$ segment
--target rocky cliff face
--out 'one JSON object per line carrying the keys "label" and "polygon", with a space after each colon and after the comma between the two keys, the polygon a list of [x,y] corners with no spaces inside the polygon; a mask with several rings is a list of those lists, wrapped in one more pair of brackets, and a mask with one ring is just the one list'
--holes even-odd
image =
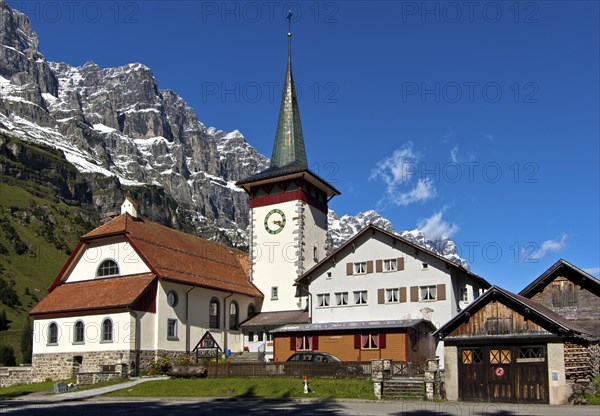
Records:
{"label": "rocky cliff face", "polygon": [[240,132],[225,133],[203,125],[189,106],[174,92],[160,89],[150,69],[141,64],[133,64],[122,67],[102,69],[91,61],[81,67],[47,62],[39,51],[37,35],[32,31],[28,18],[2,1],[0,7],[2,29],[0,53],[0,131],[9,137],[52,146],[62,151],[69,162],[85,175],[101,218],[108,219],[116,214],[125,194],[138,198],[143,215],[156,221],[240,246],[245,245],[245,231],[248,224],[248,206],[246,193],[234,186],[235,182],[268,167],[268,160],[247,143]]}

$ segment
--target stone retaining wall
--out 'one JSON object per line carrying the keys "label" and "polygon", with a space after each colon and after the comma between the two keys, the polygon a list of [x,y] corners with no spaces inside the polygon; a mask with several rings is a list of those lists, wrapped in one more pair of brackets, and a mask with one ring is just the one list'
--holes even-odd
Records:
{"label": "stone retaining wall", "polygon": [[32,367],[26,366],[28,367],[0,367],[0,388],[10,387],[11,386],[21,384],[28,384],[32,383],[33,379],[32,375],[33,371]]}
{"label": "stone retaining wall", "polygon": [[123,378],[121,373],[104,373],[101,372],[97,373],[77,373],[77,385],[86,385],[109,381],[118,379]]}

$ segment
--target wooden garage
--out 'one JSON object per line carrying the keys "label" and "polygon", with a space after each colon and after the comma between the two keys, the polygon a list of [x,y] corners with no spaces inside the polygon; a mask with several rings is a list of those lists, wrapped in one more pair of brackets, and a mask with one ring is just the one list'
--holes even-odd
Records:
{"label": "wooden garage", "polygon": [[438,338],[444,341],[446,395],[449,400],[559,404],[567,401],[572,392],[565,376],[565,363],[570,349],[575,345],[585,348],[599,340],[595,337],[558,314],[531,300],[495,286],[434,333]]}

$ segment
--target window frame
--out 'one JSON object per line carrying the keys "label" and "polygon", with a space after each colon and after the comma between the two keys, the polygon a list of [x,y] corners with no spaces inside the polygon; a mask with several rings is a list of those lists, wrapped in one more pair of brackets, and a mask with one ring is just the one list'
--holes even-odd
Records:
{"label": "window frame", "polygon": [[178,319],[174,318],[167,318],[167,340],[179,340],[178,335]]}
{"label": "window frame", "polygon": [[296,351],[312,351],[312,340],[310,335],[299,335],[301,336],[296,336]]}
{"label": "window frame", "polygon": [[[114,341],[114,327],[112,319],[109,317],[107,317],[102,320],[101,327],[101,332],[100,343],[113,343]],[[107,330],[107,323],[109,327],[109,330]],[[111,336],[107,337],[107,334]]]}
{"label": "window frame", "polygon": [[[419,286],[419,293],[420,299],[418,299],[422,302],[432,302],[437,301],[437,285],[426,285],[424,286]],[[425,295],[424,294],[423,290],[426,290]]]}
{"label": "window frame", "polygon": [[[73,327],[73,340],[72,344],[76,345],[80,345],[85,344],[85,325],[83,321],[84,320],[79,319],[75,323]],[[78,325],[81,325],[81,329],[79,329]],[[81,335],[81,337],[78,336]]]}
{"label": "window frame", "polygon": [[[119,276],[120,274],[120,268],[118,263],[115,259],[111,258],[110,258],[102,260],[96,269],[96,272],[95,277],[98,278],[104,278],[108,277]],[[104,274],[100,274],[101,270],[103,270],[103,266],[110,262],[114,263],[114,268],[116,268],[116,273]]]}
{"label": "window frame", "polygon": [[331,306],[331,297],[329,293],[320,293],[322,294],[317,294],[317,307],[318,307],[322,308]]}
{"label": "window frame", "polygon": [[[361,350],[378,350],[381,348],[380,345],[380,334],[376,333],[370,333],[366,334],[362,334],[360,335],[361,339]],[[370,346],[365,346],[367,344]]]}
{"label": "window frame", "polygon": [[397,259],[384,259],[382,263],[382,269],[384,273],[394,272],[398,270],[397,263]]}
{"label": "window frame", "polygon": [[349,292],[337,292],[333,295],[335,295],[335,306],[348,306],[349,302]]}
{"label": "window frame", "polygon": [[[209,329],[221,329],[220,324],[220,300],[216,297],[211,297],[209,304]],[[213,305],[217,305],[214,307],[213,309]]]}
{"label": "window frame", "polygon": [[367,274],[367,263],[368,262],[365,261],[361,262],[353,262],[353,274],[356,275],[362,275]]}
{"label": "window frame", "polygon": [[271,289],[271,300],[278,300],[278,286],[272,286]]}
{"label": "window frame", "polygon": [[[385,302],[383,303],[390,304],[395,304],[400,303],[400,292],[399,288],[387,288],[389,289],[385,289]],[[390,294],[394,294],[395,295],[395,299],[390,300]]]}
{"label": "window frame", "polygon": [[460,288],[459,289],[459,298],[460,302],[466,303],[469,302],[469,297],[468,288],[466,287],[462,287]]}
{"label": "window frame", "polygon": [[53,321],[48,325],[47,330],[47,341],[46,345],[49,346],[56,346],[58,345],[59,333],[59,329],[58,324],[54,321]]}
{"label": "window frame", "polygon": [[[234,300],[233,299],[230,303],[229,310],[229,329],[232,330],[239,331],[240,329],[240,314],[239,312],[240,310],[238,302]],[[232,314],[232,308],[235,308],[235,314]]]}
{"label": "window frame", "polygon": [[354,299],[354,305],[367,305],[368,303],[368,291],[366,290],[360,290],[356,291],[353,291]]}

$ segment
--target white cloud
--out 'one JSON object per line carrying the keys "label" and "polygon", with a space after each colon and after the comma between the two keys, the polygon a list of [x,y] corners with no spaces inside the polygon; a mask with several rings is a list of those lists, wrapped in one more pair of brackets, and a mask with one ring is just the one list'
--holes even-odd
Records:
{"label": "white cloud", "polygon": [[458,159],[459,145],[456,145],[456,146],[452,148],[450,154],[450,158],[453,163],[458,163]]}
{"label": "white cloud", "polygon": [[395,151],[391,156],[380,161],[371,171],[370,180],[377,179],[382,179],[387,184],[388,188],[409,182],[418,167],[417,164],[419,158],[419,154],[413,151],[413,145],[410,141]]}
{"label": "white cloud", "polygon": [[409,191],[398,194],[394,193],[391,197],[393,202],[397,205],[406,206],[412,203],[421,201],[425,201],[432,198],[436,196],[436,190],[431,179],[427,178],[425,179],[419,179],[415,187]]}
{"label": "white cloud", "polygon": [[450,224],[442,218],[443,214],[443,211],[439,211],[428,218],[422,219],[417,223],[417,230],[421,231],[425,236],[433,240],[441,238],[451,238],[460,228],[455,224]]}
{"label": "white cloud", "polygon": [[432,180],[428,178],[418,178],[414,184],[415,175],[419,170],[419,165],[420,153],[414,150],[412,142],[409,141],[401,147],[394,151],[392,155],[378,162],[371,172],[369,180],[382,180],[386,185],[385,197],[382,199],[397,205],[405,206],[415,202],[424,201],[433,198],[436,194],[435,186]]}
{"label": "white cloud", "polygon": [[538,260],[542,258],[549,253],[558,253],[566,248],[566,243],[567,235],[562,233],[560,240],[546,240],[542,242],[538,250],[532,253],[530,257],[533,260]]}

